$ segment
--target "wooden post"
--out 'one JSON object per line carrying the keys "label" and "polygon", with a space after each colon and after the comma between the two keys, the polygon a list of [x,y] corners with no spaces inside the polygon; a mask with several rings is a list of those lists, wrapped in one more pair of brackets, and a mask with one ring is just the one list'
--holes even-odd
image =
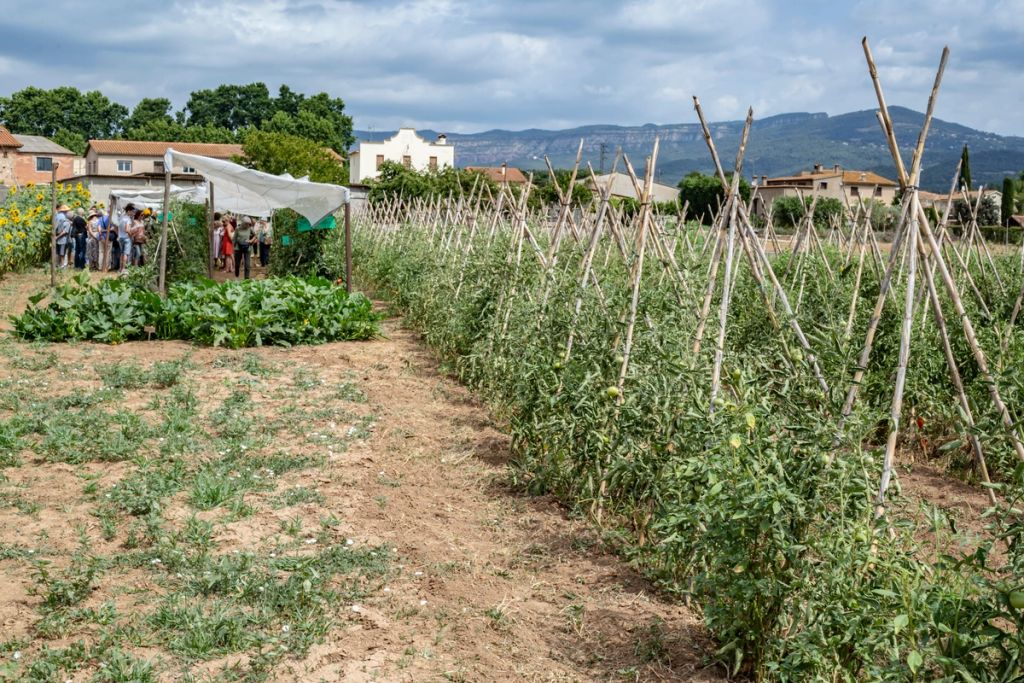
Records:
{"label": "wooden post", "polygon": [[208,243],[208,278],[213,279],[215,246],[213,243],[213,239],[215,232],[214,220],[215,208],[214,183],[208,180],[207,217]]}
{"label": "wooden post", "polygon": [[60,163],[53,161],[51,169],[51,253],[50,273],[51,287],[55,287],[56,281],[56,249],[57,201],[57,169]]}
{"label": "wooden post", "polygon": [[352,273],[351,232],[351,205],[350,201],[346,201],[344,208],[345,246],[345,278],[346,292],[351,294],[352,289],[351,285]]}
{"label": "wooden post", "polygon": [[168,222],[170,198],[171,172],[169,168],[165,171],[163,201],[163,208],[159,260],[159,274],[158,289],[161,296],[166,295],[166,263],[168,232]]}

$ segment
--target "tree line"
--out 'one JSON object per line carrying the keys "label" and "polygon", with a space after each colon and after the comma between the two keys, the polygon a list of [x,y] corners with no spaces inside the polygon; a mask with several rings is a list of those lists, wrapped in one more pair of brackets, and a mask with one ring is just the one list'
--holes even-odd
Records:
{"label": "tree line", "polygon": [[84,92],[69,86],[48,89],[28,87],[0,99],[0,122],[15,133],[45,136],[79,155],[84,154],[88,139],[128,139],[148,141],[243,143],[252,132],[287,135],[307,140],[344,155],[354,141],[351,117],[346,114],[344,101],[325,92],[307,96],[282,84],[274,97],[263,82],[240,85],[223,84],[213,88],[193,91],[184,107],[176,112],[168,98],[143,98],[131,109],[112,100],[98,90]]}

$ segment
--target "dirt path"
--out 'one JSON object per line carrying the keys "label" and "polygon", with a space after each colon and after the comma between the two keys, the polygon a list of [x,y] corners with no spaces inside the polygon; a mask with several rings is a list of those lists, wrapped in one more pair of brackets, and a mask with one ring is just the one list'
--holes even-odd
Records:
{"label": "dirt path", "polygon": [[405,565],[384,599],[370,603],[364,617],[330,638],[297,675],[297,680],[432,680],[436,677],[474,681],[714,680],[713,674],[700,672],[706,644],[694,615],[681,606],[668,604],[620,560],[603,552],[586,524],[570,521],[553,501],[520,496],[505,485],[508,441],[466,389],[440,375],[432,358],[410,332],[390,320],[384,329],[388,339],[341,348],[321,347],[302,351],[324,367],[363,368],[362,385],[376,419],[376,437],[332,460],[334,484],[321,489],[330,500],[344,501],[345,518],[352,521],[353,533],[369,542],[381,541],[396,548]]}
{"label": "dirt path", "polygon": [[[54,390],[93,391],[102,386],[88,367],[101,357],[102,363],[187,359],[200,405],[220,406],[236,385],[250,382],[260,419],[274,419],[284,384],[306,411],[291,425],[296,451],[328,448],[321,466],[280,475],[276,491],[303,486],[323,498],[282,510],[269,504],[270,497],[249,496],[254,513],[240,520],[214,509],[199,516],[216,524],[217,551],[225,553],[281,547],[281,529],[294,518],[355,549],[384,545],[394,550],[393,566],[359,601],[335,609],[332,629],[303,658],[284,658],[268,680],[321,681],[721,681],[719,670],[704,668],[711,647],[697,617],[684,606],[667,601],[620,559],[604,550],[594,530],[549,499],[527,497],[508,486],[509,440],[469,391],[439,372],[436,361],[415,336],[394,319],[384,322],[384,337],[371,342],[233,352],[169,342],[136,342],[113,347],[84,344],[30,348],[9,342],[0,380],[42,383]],[[128,463],[67,465],[24,453],[24,465],[0,470],[20,497],[20,508],[0,506],[0,546],[10,549],[11,558],[0,558],[0,631],[27,652],[35,647],[41,598],[32,592],[31,566],[14,555],[33,539],[44,538],[56,562],[72,551],[84,531],[106,557],[126,555],[125,523],[103,540],[93,503],[82,499],[83,482],[95,476],[101,492],[128,474]],[[149,567],[106,578],[87,605],[116,598],[118,609],[146,611],[147,591],[167,591],[163,575]],[[354,386],[361,394],[352,428],[309,415],[336,386]],[[47,278],[36,272],[0,281],[0,315],[18,311]],[[259,381],[225,368],[236,367],[252,353],[282,374]],[[194,513],[182,493],[171,499],[164,518],[181,528]],[[152,390],[127,391],[124,401],[152,422],[159,415],[144,412]],[[25,359],[57,351],[61,365],[27,373]],[[247,661],[244,654],[191,665],[193,674]],[[368,425],[366,432],[331,450],[328,434],[352,435],[357,425]],[[160,659],[164,652],[148,645],[131,649],[138,656]],[[125,605],[116,584],[132,585],[132,600]],[[164,669],[158,680],[177,680],[177,673]],[[316,378],[301,390],[299,375]],[[84,667],[72,680],[87,680],[89,671]],[[25,510],[30,498],[39,509]]]}

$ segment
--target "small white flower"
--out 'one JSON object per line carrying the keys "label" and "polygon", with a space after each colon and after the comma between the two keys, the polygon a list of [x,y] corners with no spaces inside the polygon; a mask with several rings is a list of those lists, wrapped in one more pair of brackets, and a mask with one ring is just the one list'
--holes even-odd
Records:
{"label": "small white flower", "polygon": [[391,592],[391,589],[389,587],[385,587],[383,590],[383,592],[387,593]]}
{"label": "small white flower", "polygon": [[282,626],[282,632],[286,634],[290,632],[290,625],[286,624]]}
{"label": "small white flower", "polygon": [[308,545],[315,544],[317,539],[313,538],[307,538],[304,542]]}
{"label": "small white flower", "polygon": [[276,558],[276,553],[270,553],[269,556],[271,558]]}
{"label": "small white flower", "polygon": [[362,611],[362,608],[358,605],[354,605],[350,608],[352,612],[358,613]]}
{"label": "small white flower", "polygon": [[422,576],[424,572],[420,571],[416,571],[415,573],[414,571],[414,576]]}
{"label": "small white flower", "polygon": [[19,651],[15,651],[12,656],[14,660],[20,660],[22,653]]}
{"label": "small white flower", "polygon": [[157,565],[161,564],[161,560],[158,558],[154,558],[149,562],[153,565]]}
{"label": "small white flower", "polygon": [[346,544],[347,546],[351,546],[354,545],[354,540],[350,539],[346,539]]}
{"label": "small white flower", "polygon": [[421,599],[419,602],[420,606],[424,606],[427,604],[427,600],[425,599]]}

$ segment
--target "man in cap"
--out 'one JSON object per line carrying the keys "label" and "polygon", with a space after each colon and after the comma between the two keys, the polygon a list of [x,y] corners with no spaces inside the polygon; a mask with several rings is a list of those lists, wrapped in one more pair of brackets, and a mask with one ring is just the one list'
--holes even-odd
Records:
{"label": "man in cap", "polygon": [[119,269],[122,274],[125,271],[129,263],[131,253],[132,241],[129,233],[136,210],[133,204],[129,203],[122,214],[116,219],[116,238],[120,248]]}
{"label": "man in cap", "polygon": [[57,208],[54,226],[54,235],[56,246],[56,250],[59,268],[64,269],[66,268],[70,259],[72,242],[71,238],[72,228],[72,223],[68,216],[71,208],[66,204],[62,203]]}

